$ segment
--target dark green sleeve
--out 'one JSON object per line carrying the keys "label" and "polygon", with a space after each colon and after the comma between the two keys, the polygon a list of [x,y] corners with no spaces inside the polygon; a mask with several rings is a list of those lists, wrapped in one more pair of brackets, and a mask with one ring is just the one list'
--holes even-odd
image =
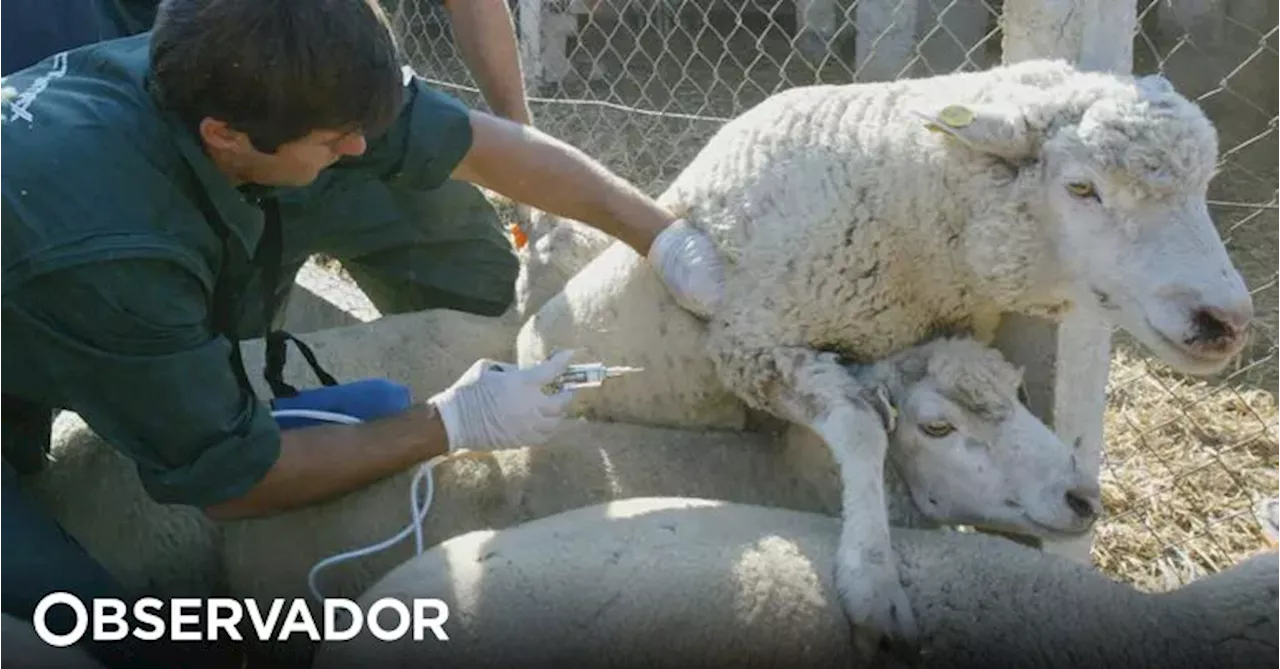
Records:
{"label": "dark green sleeve", "polygon": [[19,378],[24,392],[79,414],[98,435],[136,461],[140,478],[148,493],[158,502],[207,506],[242,496],[263,477],[279,456],[280,432],[266,405],[239,387],[229,359],[230,343],[208,329],[205,291],[198,280],[175,263],[156,259],[129,259],[81,265],[33,280],[4,294],[3,328],[6,353],[6,385]]}
{"label": "dark green sleeve", "polygon": [[424,80],[406,71],[405,101],[400,116],[386,132],[370,139],[365,155],[348,162],[348,167],[373,170],[380,176],[410,188],[427,190],[437,188],[447,180],[472,147],[472,130],[469,110],[460,100],[428,86]]}

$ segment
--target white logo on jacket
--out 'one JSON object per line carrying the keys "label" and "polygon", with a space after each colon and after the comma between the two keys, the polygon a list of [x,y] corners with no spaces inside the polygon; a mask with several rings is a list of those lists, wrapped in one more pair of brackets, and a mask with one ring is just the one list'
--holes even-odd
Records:
{"label": "white logo on jacket", "polygon": [[19,118],[33,124],[34,118],[29,110],[30,106],[48,86],[52,80],[65,76],[67,69],[67,52],[56,53],[51,59],[51,67],[50,71],[36,78],[29,88],[19,94],[13,87],[3,86],[3,94],[0,98],[0,121],[6,122]]}

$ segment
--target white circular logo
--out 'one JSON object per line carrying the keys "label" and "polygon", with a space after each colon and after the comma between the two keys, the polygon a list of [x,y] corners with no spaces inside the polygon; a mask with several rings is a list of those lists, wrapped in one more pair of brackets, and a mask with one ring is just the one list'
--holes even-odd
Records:
{"label": "white circular logo", "polygon": [[[49,645],[57,647],[64,647],[72,645],[81,639],[88,626],[88,612],[83,603],[75,596],[66,592],[54,592],[42,599],[36,606],[33,617],[33,624],[38,636]],[[45,617],[49,609],[58,604],[68,605],[74,612],[76,616],[76,623],[72,630],[65,634],[55,634],[48,627],[45,621]]]}

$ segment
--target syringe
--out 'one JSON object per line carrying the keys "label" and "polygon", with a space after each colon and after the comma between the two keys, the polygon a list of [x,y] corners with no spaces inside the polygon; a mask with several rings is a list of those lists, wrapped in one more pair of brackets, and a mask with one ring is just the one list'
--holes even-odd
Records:
{"label": "syringe", "polygon": [[599,387],[606,379],[621,376],[625,374],[643,371],[643,368],[639,368],[623,366],[607,366],[599,362],[569,365],[566,371],[557,377],[553,384],[553,391]]}

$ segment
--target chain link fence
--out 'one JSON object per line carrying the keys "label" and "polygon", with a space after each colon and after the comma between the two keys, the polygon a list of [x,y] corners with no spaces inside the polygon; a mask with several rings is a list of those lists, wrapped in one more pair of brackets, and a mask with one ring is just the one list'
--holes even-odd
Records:
{"label": "chain link fence", "polygon": [[[1277,28],[1276,3],[1262,0],[1138,0],[1139,21],[1134,37],[1134,72],[1162,72],[1179,90],[1201,104],[1219,128],[1222,167],[1210,194],[1213,214],[1229,250],[1254,292],[1258,315],[1250,347],[1233,368],[1214,378],[1190,378],[1171,371],[1117,331],[1105,418],[1106,444],[1102,473],[1107,519],[1098,527],[1093,554],[1101,569],[1146,590],[1164,590],[1228,566],[1267,544],[1254,511],[1277,494]],[[653,195],[660,193],[722,123],[777,91],[797,85],[883,80],[988,68],[1001,62],[1000,0],[622,0],[510,0],[519,33],[535,125],[577,146]],[[416,70],[436,85],[481,109],[485,103],[452,37],[448,13],[431,0],[385,0]]]}
{"label": "chain link fence", "polygon": [[1211,211],[1230,254],[1252,290],[1258,318],[1251,334],[1251,345],[1232,368],[1212,379],[1193,379],[1173,373],[1138,349],[1125,334],[1117,333],[1105,426],[1107,438],[1103,501],[1112,517],[1098,532],[1095,554],[1110,571],[1162,590],[1208,572],[1220,570],[1266,544],[1255,512],[1277,493],[1277,230],[1277,4],[1256,0],[1139,0],[1134,50],[1134,72],[1165,74],[1183,94],[1198,102],[1218,127],[1221,169],[1210,190]]}

